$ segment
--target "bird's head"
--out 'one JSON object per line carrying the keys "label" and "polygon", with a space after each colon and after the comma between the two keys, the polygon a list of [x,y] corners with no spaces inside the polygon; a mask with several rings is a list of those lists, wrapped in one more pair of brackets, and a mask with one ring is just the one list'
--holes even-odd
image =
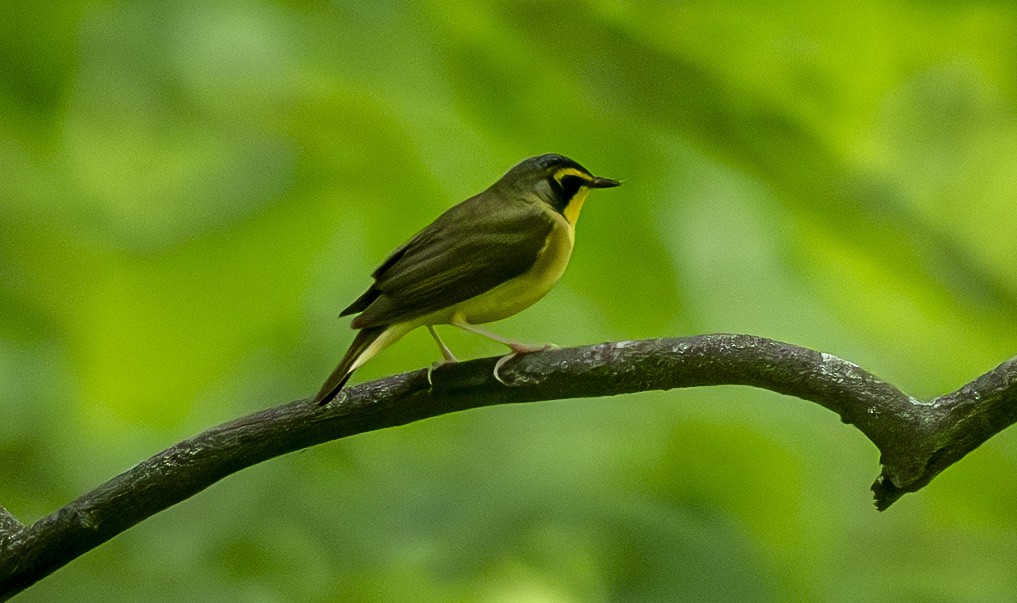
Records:
{"label": "bird's head", "polygon": [[524,160],[509,170],[492,188],[501,193],[528,200],[538,200],[548,204],[565,217],[571,224],[575,223],[586,197],[591,189],[600,188],[609,188],[621,185],[618,180],[593,176],[588,170],[570,158],[555,154],[545,154]]}

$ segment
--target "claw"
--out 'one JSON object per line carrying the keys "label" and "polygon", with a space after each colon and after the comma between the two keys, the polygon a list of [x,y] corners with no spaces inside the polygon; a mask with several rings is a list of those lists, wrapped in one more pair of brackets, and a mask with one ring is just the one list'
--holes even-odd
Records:
{"label": "claw", "polygon": [[496,380],[503,385],[510,386],[510,384],[501,378],[499,371],[505,363],[525,352],[514,351],[502,357],[497,361],[494,367],[493,375]]}
{"label": "claw", "polygon": [[545,351],[558,348],[558,346],[551,344],[533,345],[514,343],[509,346],[512,352],[500,358],[495,365],[493,375],[497,381],[507,386],[512,385],[501,378],[499,373],[500,369],[509,361],[518,356],[538,352]]}
{"label": "claw", "polygon": [[449,364],[456,364],[458,361],[454,357],[450,360],[444,360],[436,361],[428,368],[427,373],[428,384],[433,386],[432,375],[433,371],[437,369],[442,366]]}

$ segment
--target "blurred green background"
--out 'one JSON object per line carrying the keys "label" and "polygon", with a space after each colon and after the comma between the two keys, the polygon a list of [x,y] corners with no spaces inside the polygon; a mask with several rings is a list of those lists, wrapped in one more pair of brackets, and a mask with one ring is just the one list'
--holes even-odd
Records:
{"label": "blurred green background", "polygon": [[[599,175],[625,179],[625,187],[593,195],[579,224],[577,250],[561,285],[536,307],[494,327],[516,339],[567,344],[724,331],[756,334],[840,354],[922,398],[948,392],[1017,353],[1017,6],[1003,1],[715,2],[299,2],[6,2],[0,8],[0,501],[24,521],[35,520],[157,451],[214,424],[315,392],[353,337],[337,313],[369,284],[368,274],[387,253],[447,207],[485,188],[518,160],[547,151],[568,154]],[[1017,431],[1005,432],[883,515],[873,509],[868,487],[878,471],[876,450],[861,434],[818,406],[754,389],[714,388],[475,410],[321,446],[249,469],[121,535],[27,591],[22,600],[444,601],[769,600],[1011,600],[1017,586]],[[423,330],[363,367],[354,382],[426,366],[439,356]],[[494,344],[444,329],[449,344],[463,357],[499,354]]]}

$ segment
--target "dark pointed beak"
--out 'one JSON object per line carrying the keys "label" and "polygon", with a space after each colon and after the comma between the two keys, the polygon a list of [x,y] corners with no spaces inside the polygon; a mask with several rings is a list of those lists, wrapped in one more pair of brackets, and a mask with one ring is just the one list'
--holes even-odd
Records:
{"label": "dark pointed beak", "polygon": [[619,186],[621,182],[612,179],[599,177],[594,177],[592,181],[589,181],[588,186],[591,188],[610,188]]}

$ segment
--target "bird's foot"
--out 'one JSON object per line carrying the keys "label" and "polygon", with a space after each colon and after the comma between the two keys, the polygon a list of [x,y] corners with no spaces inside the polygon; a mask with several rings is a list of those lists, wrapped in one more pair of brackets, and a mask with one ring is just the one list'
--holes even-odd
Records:
{"label": "bird's foot", "polygon": [[459,361],[453,356],[450,357],[439,361],[435,361],[427,370],[427,378],[429,385],[433,385],[432,378],[432,372],[442,366],[450,364],[455,364]]}
{"label": "bird's foot", "polygon": [[505,381],[500,375],[500,369],[509,361],[518,356],[538,352],[545,351],[558,348],[558,346],[551,344],[543,344],[535,345],[513,342],[506,345],[513,351],[502,357],[496,362],[493,373],[494,378],[500,383],[506,386],[512,385]]}
{"label": "bird's foot", "polygon": [[503,385],[509,386],[511,385],[502,378],[499,373],[502,366],[508,361],[519,355],[520,354],[514,351],[498,359],[494,367],[493,375],[496,380]]}
{"label": "bird's foot", "polygon": [[558,349],[558,346],[551,344],[526,344],[515,342],[507,344],[512,351],[513,355],[520,355],[554,349]]}

